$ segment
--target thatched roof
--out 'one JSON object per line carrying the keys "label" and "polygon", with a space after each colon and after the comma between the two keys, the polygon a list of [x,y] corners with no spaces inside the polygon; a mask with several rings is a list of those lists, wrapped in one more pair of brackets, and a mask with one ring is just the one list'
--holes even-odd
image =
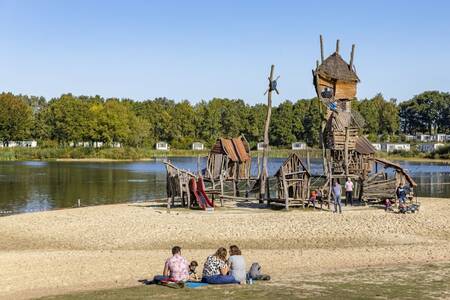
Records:
{"label": "thatched roof", "polygon": [[323,61],[323,62],[316,70],[317,74],[323,77],[331,79],[344,81],[359,82],[359,78],[356,74],[339,54],[335,52]]}

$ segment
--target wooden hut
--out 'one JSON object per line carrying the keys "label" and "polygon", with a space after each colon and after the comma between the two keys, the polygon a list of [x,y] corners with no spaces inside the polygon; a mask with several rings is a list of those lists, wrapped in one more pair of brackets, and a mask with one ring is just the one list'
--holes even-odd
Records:
{"label": "wooden hut", "polygon": [[216,183],[220,181],[222,194],[223,194],[224,182],[228,181],[232,181],[233,183],[234,194],[236,195],[238,191],[237,185],[239,181],[244,180],[248,182],[250,178],[251,160],[249,144],[243,135],[235,138],[219,138],[213,146],[209,154],[208,155],[205,179],[213,183],[213,189]]}
{"label": "wooden hut", "polygon": [[[407,187],[407,197],[412,199],[414,194],[413,190],[417,185],[410,175],[399,165],[395,163],[379,158],[373,158],[369,160],[374,163],[375,173],[369,176],[363,183],[363,193],[362,198],[367,201],[372,200],[395,199],[396,191],[399,185]],[[389,172],[390,168],[393,172]]]}
{"label": "wooden hut", "polygon": [[170,209],[170,207],[175,205],[178,200],[182,206],[190,207],[191,202],[190,195],[189,182],[191,178],[196,179],[196,176],[192,173],[186,170],[181,169],[175,166],[169,162],[164,162],[166,169],[166,181],[167,203],[167,208]]}
{"label": "wooden hut", "polygon": [[272,205],[284,206],[286,210],[294,206],[300,206],[304,207],[304,204],[308,199],[310,191],[310,181],[311,175],[309,170],[303,163],[301,159],[297,153],[291,153],[287,159],[283,163],[275,175],[278,182],[278,198],[271,201]]}

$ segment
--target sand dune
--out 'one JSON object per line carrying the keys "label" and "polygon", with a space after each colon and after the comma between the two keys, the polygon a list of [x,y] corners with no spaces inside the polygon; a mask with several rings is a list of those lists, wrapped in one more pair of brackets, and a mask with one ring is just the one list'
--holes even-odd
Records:
{"label": "sand dune", "polygon": [[294,210],[289,212],[246,208],[222,208],[210,214],[202,211],[174,210],[169,214],[164,209],[146,204],[131,205],[127,204],[101,206],[17,215],[0,218],[0,298],[28,298],[74,291],[138,285],[137,279],[148,278],[162,271],[162,263],[170,253],[170,248],[176,244],[182,247],[184,256],[201,262],[218,247],[236,244],[242,248],[248,262],[259,261],[266,272],[272,275],[275,281],[295,281],[309,274],[369,266],[450,261],[450,226],[448,222],[450,211],[450,199],[429,199],[420,199],[422,206],[420,214],[402,215],[387,213],[380,209],[366,208],[347,209],[341,216],[324,211],[313,211]]}

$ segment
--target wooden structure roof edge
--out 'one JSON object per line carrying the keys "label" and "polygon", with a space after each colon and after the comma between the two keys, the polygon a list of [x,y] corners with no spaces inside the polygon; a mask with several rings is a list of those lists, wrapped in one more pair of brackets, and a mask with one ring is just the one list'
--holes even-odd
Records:
{"label": "wooden structure roof edge", "polygon": [[402,173],[402,175],[404,175],[407,181],[414,187],[418,186],[417,185],[417,184],[413,179],[400,165],[384,159],[380,158],[373,158],[374,161],[377,162],[381,163],[388,167],[394,168],[397,171]]}
{"label": "wooden structure roof edge", "polygon": [[221,153],[227,155],[231,161],[238,162],[245,162],[250,160],[251,158],[249,154],[250,149],[247,141],[243,135],[235,138],[219,138],[216,143],[211,149],[211,153]]}
{"label": "wooden structure roof edge", "polygon": [[367,138],[363,136],[359,136],[357,140],[356,141],[356,147],[355,149],[358,153],[363,154],[374,154],[376,151],[375,147],[373,146]]}
{"label": "wooden structure roof edge", "polygon": [[281,170],[290,159],[295,156],[295,158],[297,158],[303,168],[306,172],[309,177],[311,174],[309,169],[305,165],[302,160],[300,156],[295,152],[291,152],[287,159],[282,163],[278,170],[275,174],[275,176],[279,176],[281,171]]}

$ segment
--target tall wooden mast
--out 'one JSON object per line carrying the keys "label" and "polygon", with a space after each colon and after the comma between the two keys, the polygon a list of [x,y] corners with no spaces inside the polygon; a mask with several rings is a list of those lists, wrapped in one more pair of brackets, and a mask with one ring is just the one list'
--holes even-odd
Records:
{"label": "tall wooden mast", "polygon": [[268,166],[269,144],[269,130],[271,117],[272,103],[272,90],[278,92],[276,85],[276,80],[273,80],[275,66],[271,64],[270,74],[268,78],[269,82],[269,86],[266,92],[268,96],[267,99],[267,111],[264,129],[264,141],[263,158],[262,171],[260,175],[260,191],[259,202],[263,203],[266,199],[269,205],[270,199],[268,184]]}

